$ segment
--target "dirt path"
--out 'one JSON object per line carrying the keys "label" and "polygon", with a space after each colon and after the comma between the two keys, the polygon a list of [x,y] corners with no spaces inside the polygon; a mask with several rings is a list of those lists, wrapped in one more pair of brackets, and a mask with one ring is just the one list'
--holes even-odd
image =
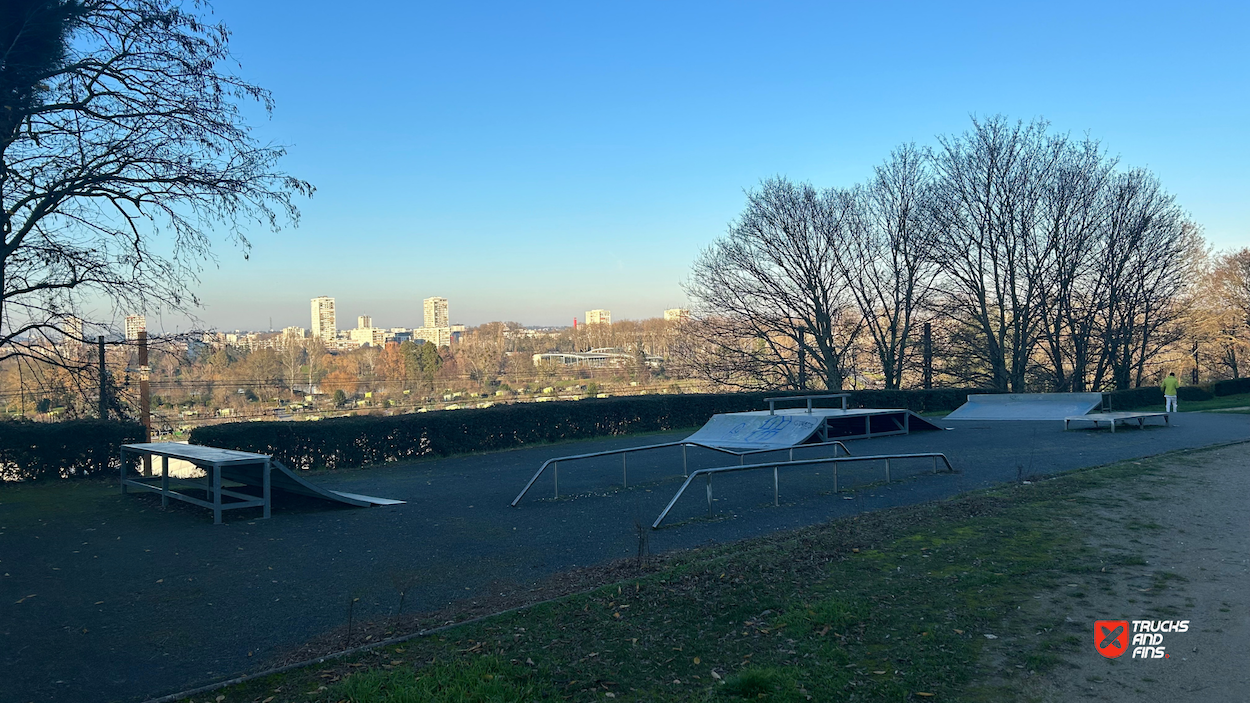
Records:
{"label": "dirt path", "polygon": [[[1114,490],[1091,491],[1088,545],[1095,549],[1105,565],[1092,574],[1075,577],[1069,587],[1084,594],[1056,593],[1042,601],[1047,615],[1086,630],[1077,648],[1062,656],[1064,662],[1031,686],[1036,699],[1056,702],[1089,699],[1105,701],[1250,701],[1250,496],[1250,443],[1194,452],[1157,462],[1158,469]],[[1188,632],[1163,635],[1166,658],[1132,658],[1132,643],[1125,655],[1111,660],[1098,654],[1091,640],[1095,620],[1189,620]]]}

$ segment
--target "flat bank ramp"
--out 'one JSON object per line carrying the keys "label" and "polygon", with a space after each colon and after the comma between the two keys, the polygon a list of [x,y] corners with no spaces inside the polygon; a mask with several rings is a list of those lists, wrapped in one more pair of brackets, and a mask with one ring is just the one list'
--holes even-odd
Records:
{"label": "flat bank ramp", "polygon": [[[359,507],[382,506],[403,504],[403,501],[330,490],[310,482],[276,460],[271,460],[271,491],[283,491],[336,503]],[[263,474],[260,466],[254,464],[241,466],[221,467],[222,479],[250,486],[263,489]]]}
{"label": "flat bank ramp", "polygon": [[815,408],[810,411],[803,409],[790,409],[771,412],[767,410],[715,415],[702,427],[684,441],[731,449],[784,449],[801,445],[843,439],[863,438],[896,434],[905,434],[913,430],[939,430],[944,429],[905,409],[837,409]]}
{"label": "flat bank ramp", "polygon": [[1101,408],[1102,393],[1013,393],[1009,394],[972,394],[967,396],[967,403],[945,417],[949,420],[1063,420],[1068,417],[1084,415]]}

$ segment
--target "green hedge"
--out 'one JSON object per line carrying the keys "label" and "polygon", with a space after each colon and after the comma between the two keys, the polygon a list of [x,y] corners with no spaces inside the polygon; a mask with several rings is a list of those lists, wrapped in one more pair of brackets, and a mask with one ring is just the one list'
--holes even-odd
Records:
{"label": "green hedge", "polygon": [[[317,422],[249,422],[200,427],[191,432],[191,443],[270,454],[291,468],[344,468],[471,452],[514,448],[549,442],[688,428],[703,425],[712,414],[765,409],[764,398],[797,395],[777,393],[636,396],[566,402],[528,403],[477,409],[410,414],[385,417],[368,416],[331,419]],[[914,410],[952,410],[964,402],[971,390],[943,390],[925,391],[869,391],[852,393],[851,404],[856,407],[907,407]]]}
{"label": "green hedge", "polygon": [[[1129,410],[1155,408],[1162,410],[1165,402],[1161,388],[1152,386],[1116,391],[1107,393],[1113,410]],[[1239,381],[1220,381],[1210,386],[1182,386],[1178,388],[1178,401],[1194,402],[1210,400],[1219,395],[1228,395],[1241,392],[1250,392],[1250,382],[1245,391],[1235,390]]]}
{"label": "green hedge", "polygon": [[1212,384],[1212,391],[1214,396],[1223,396],[1250,393],[1250,378],[1240,378],[1214,382],[1216,383]]}
{"label": "green hedge", "polygon": [[1211,400],[1215,397],[1209,387],[1201,386],[1180,386],[1177,395],[1179,401],[1202,401]]}
{"label": "green hedge", "polygon": [[1161,388],[1153,386],[1143,387],[1113,391],[1104,394],[1112,411],[1123,411],[1150,408],[1156,408],[1162,410],[1164,405],[1164,398]]}
{"label": "green hedge", "polygon": [[137,423],[90,420],[76,420],[54,423],[0,420],[0,480],[40,480],[91,476],[118,470],[118,448],[122,443],[143,442],[145,429]]}

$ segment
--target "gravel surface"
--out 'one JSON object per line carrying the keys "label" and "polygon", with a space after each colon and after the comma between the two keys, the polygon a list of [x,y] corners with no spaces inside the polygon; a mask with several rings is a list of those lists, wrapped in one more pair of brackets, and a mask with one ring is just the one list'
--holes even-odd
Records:
{"label": "gravel surface", "polygon": [[[123,496],[101,489],[91,510],[49,510],[38,520],[14,518],[20,507],[0,494],[0,662],[5,701],[137,701],[264,669],[313,638],[353,619],[383,619],[395,612],[403,585],[410,583],[404,611],[429,611],[528,588],[554,573],[638,554],[640,525],[649,525],[681,484],[679,449],[629,458],[629,489],[622,491],[619,457],[561,466],[559,500],[551,500],[552,481],[544,476],[517,509],[507,505],[546,457],[676,440],[686,432],[586,442],[324,474],[313,479],[334,489],[407,500],[407,505],[368,509],[328,509],[307,500],[275,500],[273,520],[250,520],[246,510],[226,514],[224,526],[212,526],[209,512],[183,504],[161,512],[156,496]],[[1174,415],[1174,426],[1116,431],[1062,430],[1061,422],[939,422],[953,430],[849,442],[855,455],[944,451],[960,473],[932,475],[930,461],[892,464],[894,483],[882,486],[883,464],[866,463],[838,469],[843,494],[833,495],[829,466],[780,472],[780,507],[773,507],[772,472],[751,472],[713,479],[714,517],[709,520],[704,487],[695,484],[660,531],[646,531],[651,553],[764,534],[871,510],[938,499],[983,486],[1250,437],[1250,416],[1196,413]],[[725,465],[715,454],[690,452],[690,467]]]}
{"label": "gravel surface", "polygon": [[1188,632],[1162,635],[1166,658],[1131,658],[1132,650],[1112,660],[1098,654],[1086,635],[1079,653],[1066,656],[1066,665],[1053,670],[1039,688],[1042,700],[1064,703],[1077,700],[1128,701],[1245,701],[1250,699],[1250,672],[1246,667],[1250,642],[1250,462],[1249,445],[1243,444],[1168,461],[1162,474],[1116,490],[1098,491],[1092,497],[1106,501],[1088,543],[1105,554],[1129,550],[1145,563],[1112,568],[1105,588],[1088,588],[1084,599],[1060,599],[1069,607],[1055,614],[1092,628],[1094,620],[1189,620]]}

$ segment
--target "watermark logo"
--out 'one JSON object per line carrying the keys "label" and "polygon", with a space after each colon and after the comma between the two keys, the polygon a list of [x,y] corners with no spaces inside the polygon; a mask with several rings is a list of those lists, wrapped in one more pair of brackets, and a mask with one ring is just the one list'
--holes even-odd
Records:
{"label": "watermark logo", "polygon": [[1100,620],[1095,622],[1094,629],[1094,641],[1097,651],[1103,656],[1109,658],[1118,658],[1127,651],[1129,638],[1129,622],[1124,620]]}
{"label": "watermark logo", "polygon": [[1165,635],[1188,632],[1190,620],[1135,620],[1131,621],[1115,620],[1101,620],[1094,623],[1094,640],[1096,649],[1103,657],[1116,658],[1131,650],[1133,659],[1170,659],[1164,644]]}

